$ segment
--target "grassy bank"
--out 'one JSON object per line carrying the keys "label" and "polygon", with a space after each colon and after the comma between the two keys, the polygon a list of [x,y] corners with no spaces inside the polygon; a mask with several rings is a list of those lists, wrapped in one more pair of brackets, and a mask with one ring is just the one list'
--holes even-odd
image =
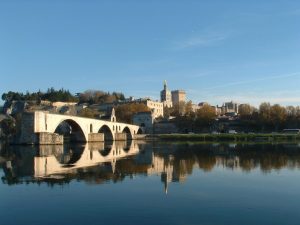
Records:
{"label": "grassy bank", "polygon": [[163,134],[159,135],[155,135],[155,137],[165,141],[197,141],[197,142],[201,141],[205,142],[214,141],[230,141],[239,142],[244,141],[242,142],[253,141],[257,142],[262,141],[293,141],[300,140],[300,135],[288,134]]}

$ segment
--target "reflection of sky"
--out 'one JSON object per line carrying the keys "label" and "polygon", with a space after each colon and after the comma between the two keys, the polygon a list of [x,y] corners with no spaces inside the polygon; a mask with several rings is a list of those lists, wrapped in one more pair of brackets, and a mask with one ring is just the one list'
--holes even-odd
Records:
{"label": "reflection of sky", "polygon": [[37,224],[40,220],[45,224],[68,224],[71,220],[73,224],[173,224],[295,224],[300,219],[298,203],[300,199],[299,194],[299,171],[284,170],[263,174],[256,169],[248,173],[242,173],[234,170],[217,168],[210,172],[206,172],[196,169],[185,183],[172,183],[169,188],[168,196],[164,194],[159,177],[153,176],[147,177],[138,175],[131,179],[126,179],[120,183],[110,183],[103,185],[89,185],[83,182],[74,181],[65,186],[55,186],[50,189],[45,183],[40,185],[22,185],[12,186],[0,185],[1,199],[0,203],[1,215],[1,224]]}

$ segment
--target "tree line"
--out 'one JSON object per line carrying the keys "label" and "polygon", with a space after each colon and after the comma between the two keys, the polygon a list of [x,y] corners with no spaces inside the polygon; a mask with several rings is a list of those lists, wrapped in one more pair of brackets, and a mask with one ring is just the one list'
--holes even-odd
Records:
{"label": "tree line", "polygon": [[[278,104],[271,104],[266,102],[259,105],[258,109],[248,104],[241,104],[239,107],[239,114],[234,120],[241,130],[247,131],[264,132],[280,131],[287,128],[300,128],[300,107],[289,106],[285,107]],[[170,108],[165,108],[165,117],[171,116],[175,117],[173,120],[177,126],[182,131],[186,131],[199,132],[217,130],[221,130],[220,125],[222,122],[216,113],[216,109],[209,105],[205,105],[194,112],[191,102],[184,103],[182,102]]]}
{"label": "tree line", "polygon": [[239,116],[241,124],[245,126],[246,128],[251,130],[266,131],[279,131],[286,128],[300,128],[300,107],[289,106],[285,107],[278,104],[271,104],[266,102],[261,104],[258,109],[257,109],[247,104],[240,105],[239,110]]}
{"label": "tree line", "polygon": [[26,93],[9,91],[10,92],[4,93],[2,95],[2,100],[6,102],[19,101],[34,101],[39,102],[43,100],[44,101],[49,101],[53,102],[57,101],[68,102],[75,102],[79,101],[77,97],[71,94],[69,90],[62,89],[56,90],[54,88],[50,88],[45,92],[43,92],[39,90],[38,92],[33,92],[31,93],[27,91]]}
{"label": "tree line", "polygon": [[125,97],[123,93],[114,92],[112,93],[106,92],[99,90],[88,90],[82,93],[73,94],[68,90],[62,88],[62,89],[57,90],[53,88],[49,88],[46,92],[39,91],[35,92],[31,92],[31,93],[27,91],[26,93],[10,91],[2,94],[2,100],[6,102],[19,101],[34,101],[39,102],[43,101],[58,102],[74,102],[92,104],[111,103],[116,101],[125,100]]}
{"label": "tree line", "polygon": [[115,92],[109,93],[111,92],[107,92],[96,90],[88,90],[84,92],[79,94],[78,95],[78,99],[79,103],[98,104],[108,103],[112,103],[118,101],[124,101],[125,99],[125,97],[123,93]]}
{"label": "tree line", "polygon": [[186,103],[182,102],[178,103],[180,104],[176,104],[171,108],[164,108],[164,116],[167,117],[171,117],[175,118],[173,120],[176,125],[181,132],[200,132],[209,130],[215,121],[217,117],[215,109],[211,106],[209,105],[205,105],[199,109],[195,111],[196,110],[193,110],[192,102],[190,101]]}

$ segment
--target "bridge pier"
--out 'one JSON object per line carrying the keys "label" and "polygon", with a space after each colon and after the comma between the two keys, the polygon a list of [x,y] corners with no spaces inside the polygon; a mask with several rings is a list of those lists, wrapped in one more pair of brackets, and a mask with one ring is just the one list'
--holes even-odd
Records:
{"label": "bridge pier", "polygon": [[41,132],[36,134],[37,138],[37,143],[41,145],[62,145],[64,142],[64,137],[65,136],[54,133]]}
{"label": "bridge pier", "polygon": [[127,135],[124,133],[115,133],[115,141],[126,141],[127,139]]}
{"label": "bridge pier", "polygon": [[89,133],[88,136],[88,142],[104,142],[104,134],[102,133]]}

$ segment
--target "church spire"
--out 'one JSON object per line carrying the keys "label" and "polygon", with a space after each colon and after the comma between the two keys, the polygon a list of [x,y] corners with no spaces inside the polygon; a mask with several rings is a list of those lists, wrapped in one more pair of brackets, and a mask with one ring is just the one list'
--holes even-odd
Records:
{"label": "church spire", "polygon": [[164,90],[167,90],[167,82],[168,81],[164,80]]}

